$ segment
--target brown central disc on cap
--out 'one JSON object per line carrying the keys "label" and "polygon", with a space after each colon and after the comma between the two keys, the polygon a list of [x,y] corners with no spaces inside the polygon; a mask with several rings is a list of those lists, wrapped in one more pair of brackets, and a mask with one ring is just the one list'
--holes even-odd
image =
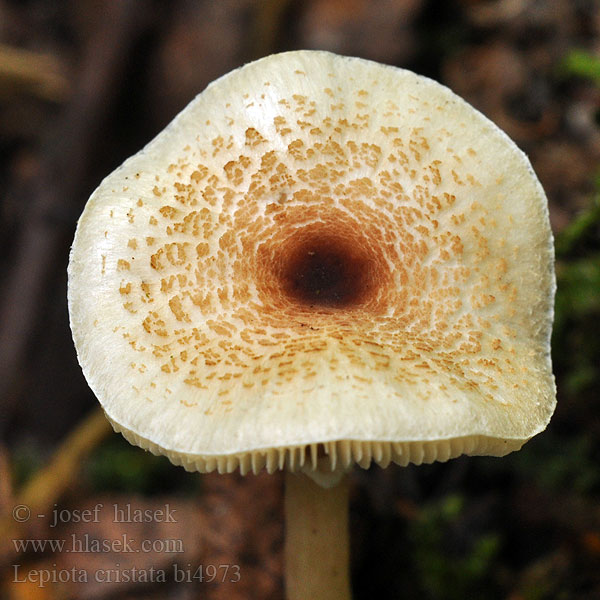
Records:
{"label": "brown central disc on cap", "polygon": [[287,254],[283,259],[279,275],[285,293],[294,301],[307,305],[340,308],[357,306],[363,302],[369,290],[367,279],[368,273],[372,266],[372,262],[367,255],[354,247],[350,241],[328,233],[313,233],[295,244],[290,244],[292,248],[283,248]]}

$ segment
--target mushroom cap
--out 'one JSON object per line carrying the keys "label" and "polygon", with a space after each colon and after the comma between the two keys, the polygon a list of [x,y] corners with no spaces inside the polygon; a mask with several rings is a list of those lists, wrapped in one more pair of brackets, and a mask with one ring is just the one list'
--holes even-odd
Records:
{"label": "mushroom cap", "polygon": [[555,287],[553,243],[545,194],[527,158],[499,128],[446,87],[406,70],[320,51],[297,51],[270,56],[231,72],[209,85],[149,144],[102,181],[89,200],[78,224],[69,263],[69,306],[71,325],[81,367],[109,420],[130,441],[196,471],[316,468],[318,455],[328,455],[332,466],[441,461],[462,454],[505,455],[545,428],[556,405],[549,344]]}

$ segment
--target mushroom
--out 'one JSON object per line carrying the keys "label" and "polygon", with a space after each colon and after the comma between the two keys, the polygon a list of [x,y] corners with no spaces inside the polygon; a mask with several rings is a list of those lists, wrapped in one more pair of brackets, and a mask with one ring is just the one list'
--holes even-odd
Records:
{"label": "mushroom", "polygon": [[130,441],[192,471],[247,472],[286,470],[287,584],[289,598],[349,598],[346,473],[351,467],[443,461],[463,454],[501,456],[515,450],[546,427],[556,404],[549,345],[555,285],[553,245],[546,198],[527,158],[501,130],[446,87],[405,70],[319,51],[296,51],[270,56],[242,67],[212,83],[148,145],[106,178],[90,198],[78,224],[69,264],[69,306],[71,325],[81,367],[112,425]]}

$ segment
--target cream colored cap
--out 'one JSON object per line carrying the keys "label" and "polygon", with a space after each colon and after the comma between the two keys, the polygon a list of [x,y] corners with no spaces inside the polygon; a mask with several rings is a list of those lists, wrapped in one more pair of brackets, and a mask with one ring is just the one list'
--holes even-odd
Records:
{"label": "cream colored cap", "polygon": [[552,241],[546,197],[525,155],[495,125],[445,87],[405,70],[317,51],[297,51],[266,57],[212,82],[157,138],[105,179],[90,198],[78,224],[69,264],[69,309],[74,340],[83,372],[111,422],[128,440],[196,471],[242,471],[313,466],[322,452],[337,466],[440,461],[462,454],[505,455],[545,428],[556,405],[549,346],[555,285]]}

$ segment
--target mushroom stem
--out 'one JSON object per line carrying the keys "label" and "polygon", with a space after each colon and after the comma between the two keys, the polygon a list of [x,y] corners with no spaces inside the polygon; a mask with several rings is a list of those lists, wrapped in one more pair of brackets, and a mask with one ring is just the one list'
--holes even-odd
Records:
{"label": "mushroom stem", "polygon": [[286,536],[285,559],[287,600],[350,600],[351,596],[349,580],[348,485],[346,475],[335,487],[323,488],[304,474],[287,472],[286,477],[285,505],[286,523]]}

